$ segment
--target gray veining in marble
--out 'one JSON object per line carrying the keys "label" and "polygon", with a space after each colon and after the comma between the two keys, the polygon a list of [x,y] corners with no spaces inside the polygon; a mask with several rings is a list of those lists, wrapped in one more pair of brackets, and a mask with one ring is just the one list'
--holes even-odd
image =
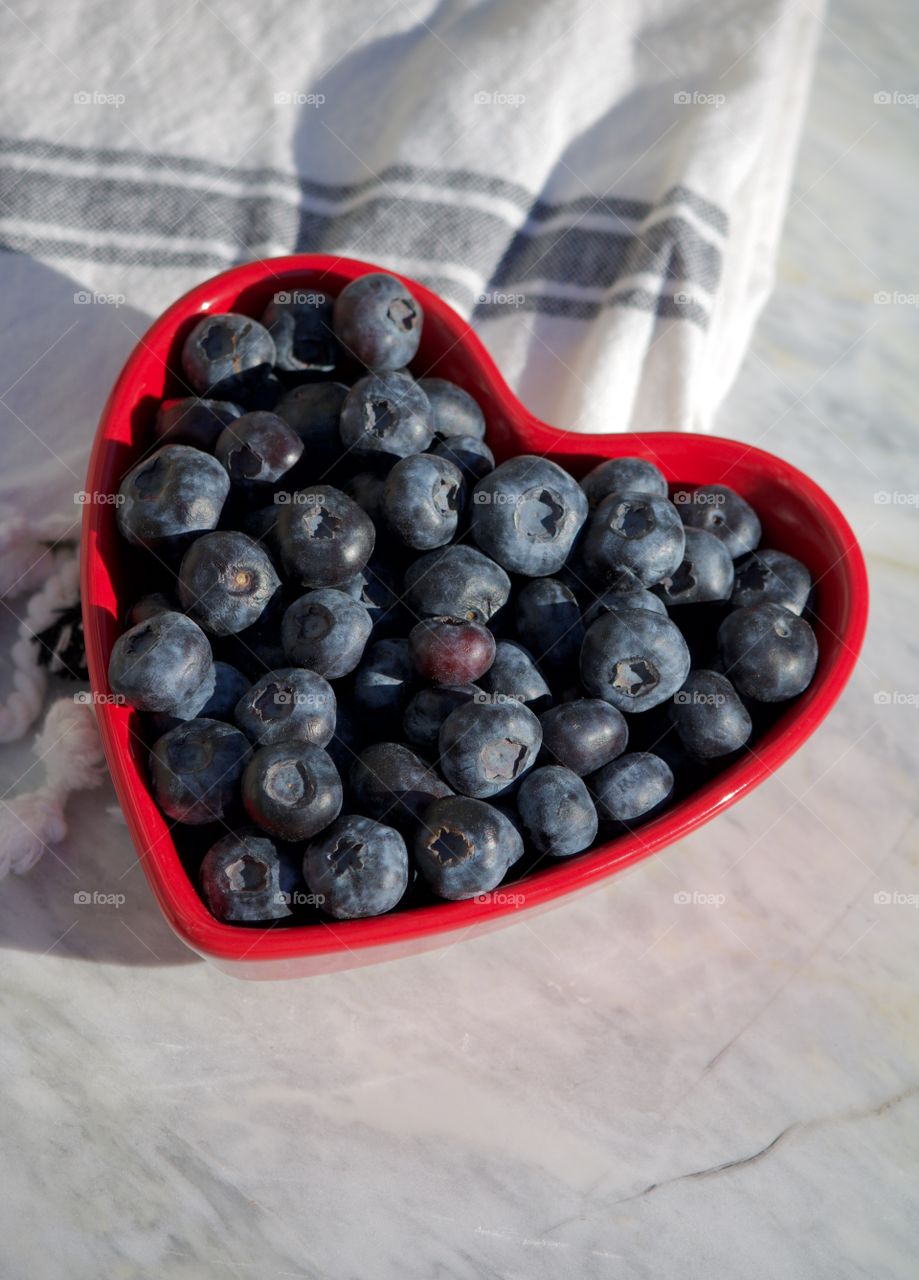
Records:
{"label": "gray veining in marble", "polygon": [[[908,1280],[916,1275],[919,1135],[919,825],[916,814],[918,700],[876,702],[878,692],[919,693],[919,509],[878,495],[917,493],[919,308],[874,296],[919,294],[916,232],[918,111],[874,102],[874,93],[917,90],[906,0],[882,0],[868,13],[848,0],[829,14],[772,300],[716,429],[762,444],[811,472],[839,501],[863,542],[872,578],[873,614],[864,658],[834,715],[778,775],[718,821],[585,898],[495,935],[401,962],[306,982],[235,984],[198,961],[168,932],[127,843],[115,841],[110,791],[80,800],[69,845],[25,878],[0,885],[3,1115],[0,1148],[0,1274],[12,1278],[334,1277],[338,1280],[593,1277],[776,1280]],[[78,887],[125,894],[123,907],[73,908]],[[0,753],[0,783],[17,777],[16,752]],[[717,900],[678,904],[681,891]]]}

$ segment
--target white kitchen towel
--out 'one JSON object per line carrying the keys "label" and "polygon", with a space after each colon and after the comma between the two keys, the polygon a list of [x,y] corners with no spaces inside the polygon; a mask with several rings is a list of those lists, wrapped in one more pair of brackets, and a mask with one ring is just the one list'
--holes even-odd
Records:
{"label": "white kitchen towel", "polygon": [[[558,426],[584,432],[708,428],[738,366],[768,286],[809,79],[819,13],[803,0],[518,0],[305,4],[242,0],[73,0],[66,6],[21,0],[0,7],[4,73],[0,94],[0,337],[4,355],[0,397],[0,579],[11,646],[12,688],[0,702],[6,740],[21,736],[39,712],[46,674],[33,660],[26,620],[72,576],[86,457],[104,397],[126,355],[161,308],[206,275],[254,257],[315,250],[357,256],[418,277],[474,320],[512,386],[536,413]],[[45,790],[27,796],[36,825],[12,814],[6,863],[25,867],[63,827],[61,796],[50,767]],[[38,588],[31,605],[9,603]]]}
{"label": "white kitchen towel", "polygon": [[108,381],[144,324],[170,300],[208,274],[253,256],[317,250],[360,256],[419,277],[472,317],[512,386],[538,415],[572,430],[708,429],[737,367],[768,289],[820,17],[810,0],[528,0],[307,4],[76,0],[64,7],[22,2],[0,9],[4,55],[0,121],[0,245],[25,259],[3,258],[2,320],[5,352],[4,439],[18,438],[0,492],[18,489],[25,465],[31,485],[57,465],[60,499],[75,487]]}

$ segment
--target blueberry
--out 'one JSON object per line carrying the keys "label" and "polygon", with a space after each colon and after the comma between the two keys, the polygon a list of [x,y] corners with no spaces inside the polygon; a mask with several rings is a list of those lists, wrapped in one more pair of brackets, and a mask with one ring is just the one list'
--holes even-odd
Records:
{"label": "blueberry", "polygon": [[223,661],[214,661],[215,682],[214,690],[210,698],[199,713],[200,717],[232,723],[235,718],[235,707],[251,683],[246,676],[235,667]]}
{"label": "blueberry", "polygon": [[517,631],[521,641],[536,657],[541,667],[551,674],[557,676],[575,667],[584,635],[584,625],[579,604],[573,592],[561,582],[552,578],[538,578],[526,583],[516,598],[516,617]]}
{"label": "blueberry", "polygon": [[261,322],[273,339],[276,350],[276,368],[286,372],[329,372],[335,368],[338,356],[338,346],[332,327],[333,301],[322,292],[288,294],[280,293],[272,299],[261,318]]}
{"label": "blueberry", "polygon": [[382,514],[388,526],[406,546],[423,551],[434,549],[450,542],[456,533],[463,496],[463,478],[458,468],[448,461],[426,452],[403,458],[394,465],[386,478],[381,497]]}
{"label": "blueberry", "polygon": [[572,769],[553,765],[536,768],[524,778],[517,795],[517,807],[530,842],[541,853],[557,857],[567,857],[589,848],[596,838],[598,827],[598,814],[585,784]]}
{"label": "blueberry", "polygon": [[482,689],[486,694],[512,698],[529,705],[537,713],[550,704],[552,695],[549,687],[530,653],[522,646],[512,641],[498,640],[493,663],[478,681]]}
{"label": "blueberry", "polygon": [[643,712],[667,700],[681,687],[690,670],[690,653],[683,637],[673,621],[654,612],[643,610],[630,610],[619,613],[607,613],[598,618],[587,631],[581,653],[580,668],[582,683],[589,694],[603,698],[623,712]]}
{"label": "blueberry", "polygon": [[365,714],[400,718],[408,698],[409,685],[414,675],[407,638],[379,640],[369,645],[355,673],[354,682],[354,699],[359,710]]}
{"label": "blueberry", "polygon": [[631,590],[619,591],[608,589],[594,597],[591,603],[584,612],[584,624],[587,628],[604,613],[636,609],[644,609],[667,616],[667,608],[660,596],[645,588],[635,588]]}
{"label": "blueberry", "polygon": [[717,656],[717,629],[730,610],[728,601],[682,605],[672,610],[670,617],[678,626],[691,654],[691,667],[719,670]]}
{"label": "blueberry", "polygon": [[377,631],[395,620],[399,609],[398,575],[385,562],[373,557],[360,572],[340,585],[339,589],[352,597],[366,608]]}
{"label": "blueberry", "polygon": [[473,397],[455,383],[439,377],[425,377],[418,380],[430,402],[434,418],[434,431],[442,440],[451,437],[473,437],[483,440],[486,432],[485,418],[479,405]]}
{"label": "blueberry", "polygon": [[781,605],[798,615],[804,611],[811,589],[811,576],[806,567],[794,557],[773,549],[762,549],[744,556],[735,566],[735,583],[730,603],[736,607],[746,607],[768,602]]}
{"label": "blueberry", "polygon": [[274,501],[266,505],[249,509],[241,513],[237,521],[240,532],[244,533],[254,541],[261,544],[273,559],[280,564],[280,550],[276,538],[279,507]]}
{"label": "blueberry", "polygon": [[196,718],[171,730],[158,738],[150,753],[150,771],[153,794],[159,807],[171,818],[187,824],[199,825],[230,818],[239,798],[239,783],[244,768],[253,751],[244,734],[229,724],[205,718]]}
{"label": "blueberry", "polygon": [[[658,724],[647,742],[631,744],[635,750],[650,750],[668,766],[675,781],[675,787],[679,787],[684,794],[700,787],[712,779],[712,763],[689,753],[684,746],[677,731],[668,718],[667,728],[663,728]],[[715,766],[723,763],[720,759]]]}
{"label": "blueberry", "polygon": [[265,923],[290,916],[289,897],[283,887],[285,880],[283,863],[271,840],[255,833],[245,832],[225,835],[206,852],[199,871],[199,882],[203,898],[212,914],[221,921],[239,923]]}
{"label": "blueberry", "polygon": [[538,719],[527,707],[513,700],[502,702],[473,700],[453,710],[443,723],[439,736],[440,766],[446,780],[457,792],[482,799],[498,794],[516,783],[533,764],[541,746],[542,734]]}
{"label": "blueberry", "polygon": [[155,592],[142,597],[133,604],[127,613],[127,623],[129,627],[134,626],[164,612],[179,612],[178,602],[174,599],[162,592]]}
{"label": "blueberry", "polygon": [[520,455],[503,463],[475,486],[471,510],[471,533],[479,548],[508,570],[534,577],[549,576],[561,568],[587,515],[587,499],[582,490],[569,474],[547,459],[534,455]]}
{"label": "blueberry", "polygon": [[317,672],[328,680],[337,679],[353,671],[360,661],[372,629],[371,617],[366,608],[343,591],[330,588],[307,593],[290,605],[285,613],[282,626],[282,636],[285,652],[290,662]]}
{"label": "blueberry", "polygon": [[725,544],[707,530],[687,527],[685,531],[685,547],[682,562],[673,572],[663,577],[653,590],[669,606],[727,600],[731,596],[734,580],[734,566]]}
{"label": "blueberry", "polygon": [[665,477],[658,467],[644,459],[633,457],[620,457],[608,459],[599,463],[581,479],[581,485],[588,498],[589,505],[592,511],[607,495],[624,492],[641,493],[667,498],[668,485]]}
{"label": "blueberry", "polygon": [[693,670],[683,686],[674,696],[670,708],[670,717],[686,750],[699,759],[711,759],[734,752],[746,743],[752,731],[752,722],[749,714],[727,677],[713,671]]}
{"label": "blueberry", "polygon": [[217,442],[215,450],[216,457],[225,467],[232,481],[240,483],[273,483],[282,477],[297,463],[304,451],[304,443],[282,417],[275,413],[258,411],[245,414],[225,428]]}
{"label": "blueberry", "polygon": [[409,637],[409,650],[414,668],[423,680],[436,684],[474,684],[491,666],[495,659],[496,647],[494,636],[484,625],[461,618],[448,616],[421,620],[412,630]]}
{"label": "blueberry", "polygon": [[511,860],[509,865],[513,865],[521,859],[527,851],[525,847],[526,832],[522,820],[515,804],[511,798],[507,798],[475,803],[485,803],[503,816],[518,834],[519,841],[512,847],[508,844],[508,853]]}
{"label": "blueberry", "polygon": [[337,817],[341,809],[343,796],[340,777],[328,753],[310,741],[282,741],[259,747],[248,761],[242,776],[242,796],[246,811],[259,828],[282,840],[297,841],[308,839],[323,830]]}
{"label": "blueberry", "polygon": [[255,542],[244,534],[231,531],[218,531],[200,536],[188,549],[181,562],[178,578],[178,595],[183,608],[204,629],[216,635],[235,634],[254,624],[280,585],[280,581],[268,554]]}
{"label": "blueberry", "polygon": [[761,539],[761,526],[757,514],[743,498],[728,486],[715,484],[699,486],[691,490],[680,490],[674,494],[674,502],[686,527],[708,530],[724,543],[731,557],[735,559],[755,549]]}
{"label": "blueberry", "polygon": [[112,691],[138,710],[167,713],[181,719],[193,719],[213,694],[215,676],[210,644],[205,634],[192,619],[175,612],[163,612],[139,623],[122,634],[114,643],[109,661],[108,678]]}
{"label": "blueberry", "polygon": [[236,399],[245,412],[266,411],[273,411],[285,392],[285,387],[273,370],[267,366],[263,366],[246,377],[243,385],[236,392]]}
{"label": "blueberry", "polygon": [[338,706],[334,736],[325,748],[342,777],[346,777],[354,760],[362,747],[361,726],[349,704],[342,703]]}
{"label": "blueberry", "polygon": [[455,614],[480,622],[488,622],[509,599],[511,584],[507,573],[494,561],[474,548],[463,545],[455,545],[419,557],[407,569],[404,582],[406,601],[410,609],[419,617]]}
{"label": "blueberry", "polygon": [[[597,585],[592,579],[592,574],[584,563],[582,554],[583,530],[582,535],[576,542],[565,563],[555,576],[564,585],[574,594],[584,608],[597,597]],[[607,589],[602,585],[598,588],[601,592]]]}
{"label": "blueberry", "polygon": [[545,758],[555,764],[563,765],[581,777],[595,772],[623,753],[628,741],[628,728],[625,718],[618,709],[602,699],[579,698],[548,709],[540,716],[543,738],[543,750]]}
{"label": "blueberry", "polygon": [[481,691],[475,684],[428,686],[421,689],[410,699],[403,715],[403,730],[408,741],[421,750],[433,753],[437,751],[439,730],[443,722],[453,709],[481,695]]}
{"label": "blueberry", "polygon": [[351,790],[356,806],[374,819],[387,822],[403,830],[421,820],[432,800],[452,794],[451,789],[431,767],[404,745],[391,742],[378,742],[363,750],[351,766],[349,778]]}
{"label": "blueberry", "polygon": [[376,525],[383,517],[383,493],[387,477],[370,470],[355,472],[344,481],[344,491],[369,517]]}
{"label": "blueberry", "polygon": [[182,366],[187,380],[199,395],[223,399],[232,399],[252,386],[274,363],[276,355],[274,343],[266,329],[251,317],[229,313],[205,315],[194,327],[185,342],[182,352]]}
{"label": "blueberry", "polygon": [[766,603],[734,610],[722,623],[718,632],[719,653],[724,672],[741,695],[757,701],[771,703],[787,700],[801,693],[811,682],[817,665],[818,647],[813,631],[806,621],[779,604]]}
{"label": "blueberry", "polygon": [[288,666],[281,639],[281,626],[284,612],[295,597],[298,589],[282,585],[270,599],[255,623],[239,633],[224,637],[219,641],[220,657],[237,667],[253,680],[258,679],[267,672]]}
{"label": "blueberry", "polygon": [[349,388],[340,382],[305,383],[286,393],[275,406],[275,412],[286,421],[304,443],[306,455],[313,469],[312,477],[321,479],[326,471],[339,459],[342,449],[339,427],[341,410]]}
{"label": "blueberry", "polygon": [[464,796],[449,796],[431,803],[425,816],[425,823],[416,829],[413,845],[414,858],[422,875],[434,893],[447,900],[464,900],[489,892],[498,886],[512,864],[522,856],[523,841],[514,824],[496,807]]}
{"label": "blueberry", "polygon": [[491,450],[485,442],[473,436],[451,436],[435,445],[432,450],[433,454],[448,461],[458,468],[467,484],[473,486],[481,479],[495,468],[495,459]]}
{"label": "blueberry", "polygon": [[119,488],[116,518],[119,531],[130,543],[155,549],[162,545],[178,545],[192,535],[211,530],[217,526],[230,485],[226,471],[213,456],[185,445],[164,445],[132,468],[125,476]]}
{"label": "blueberry", "polygon": [[169,731],[201,716],[200,710],[195,717],[187,717],[183,719],[176,715],[162,712],[144,712],[144,727],[146,731],[146,738],[147,742],[153,742]]}
{"label": "blueberry", "polygon": [[264,675],[249,688],[237,704],[235,711],[235,722],[253,742],[264,745],[286,742],[308,742],[323,747],[330,741],[334,732],[337,708],[335,694],[326,680],[315,672],[299,667],[277,669]]}
{"label": "blueberry", "polygon": [[188,397],[184,398],[164,400],[158,409],[154,425],[154,436],[164,443],[188,445],[207,452],[212,452],[218,438],[226,426],[243,414],[242,407],[231,402]]}
{"label": "blueberry", "polygon": [[673,774],[665,761],[654,753],[634,752],[619,757],[601,769],[588,780],[600,818],[608,821],[629,824],[648,816],[670,798],[674,783]]}
{"label": "blueberry", "polygon": [[277,535],[286,572],[307,587],[334,587],[346,582],[365,567],[373,550],[375,539],[375,530],[372,522],[359,506],[339,490],[327,485],[316,485],[289,495],[289,501],[280,507]]}
{"label": "blueberry", "polygon": [[338,919],[355,919],[381,915],[396,906],[406,891],[409,880],[408,852],[402,836],[391,827],[358,815],[348,815],[340,818],[306,847],[303,860],[303,875],[311,893],[320,898],[322,910]]}
{"label": "blueberry", "polygon": [[675,571],[682,561],[685,544],[684,529],[676,509],[666,498],[646,493],[627,491],[608,495],[600,501],[588,522],[581,548],[584,564],[593,579],[604,586],[624,591],[653,584]]}
{"label": "blueberry", "polygon": [[358,456],[383,454],[395,457],[405,457],[426,450],[433,439],[433,420],[430,406],[424,393],[411,378],[399,371],[379,374],[372,374],[357,381],[349,391],[342,407],[340,422],[340,433],[343,446]]}
{"label": "blueberry", "polygon": [[350,282],[340,293],[334,304],[333,319],[335,332],[344,347],[358,360],[369,368],[377,370],[397,370],[409,364],[417,352],[421,336],[423,317],[422,307],[405,286],[393,276],[383,273],[369,273]]}

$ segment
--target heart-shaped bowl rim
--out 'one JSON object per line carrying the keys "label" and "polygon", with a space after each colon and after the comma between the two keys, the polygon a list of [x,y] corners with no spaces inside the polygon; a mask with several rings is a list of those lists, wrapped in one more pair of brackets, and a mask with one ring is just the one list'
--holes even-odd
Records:
{"label": "heart-shaped bowl rim", "polygon": [[[773,773],[810,735],[836,702],[856,663],[867,621],[868,591],[864,560],[850,527],[832,500],[801,471],[763,450],[721,437],[674,432],[591,435],[559,430],[538,420],[516,399],[473,329],[441,298],[411,278],[401,277],[422,303],[426,320],[416,368],[419,375],[447,377],[461,384],[482,403],[488,423],[488,440],[499,459],[515,453],[547,453],[579,475],[604,457],[639,455],[656,461],[672,484],[728,483],[755,503],[764,523],[764,545],[794,546],[811,569],[817,584],[816,624],[821,654],[813,683],[757,741],[752,753],[732,763],[653,820],[586,853],[534,870],[483,901],[440,902],[365,920],[259,928],[221,923],[208,912],[179,856],[168,823],[154,803],[145,779],[145,748],[131,726],[132,710],[113,702],[107,676],[109,653],[124,623],[125,607],[143,588],[126,589],[130,553],[117,534],[113,502],[88,500],[83,514],[81,584],[87,657],[98,725],[111,775],[142,865],[167,920],[182,939],[201,954],[244,976],[274,976],[341,969],[435,946],[509,922],[522,910],[543,909],[565,895],[587,888],[690,833]],[[152,443],[152,422],[157,403],[165,394],[192,394],[177,385],[178,353],[193,323],[204,313],[238,310],[257,315],[276,292],[314,289],[336,294],[349,279],[383,267],[329,255],[296,255],[247,263],[201,283],[168,308],[137,343],[110,393],[95,438],[85,483],[88,495],[114,495],[124,473]]]}

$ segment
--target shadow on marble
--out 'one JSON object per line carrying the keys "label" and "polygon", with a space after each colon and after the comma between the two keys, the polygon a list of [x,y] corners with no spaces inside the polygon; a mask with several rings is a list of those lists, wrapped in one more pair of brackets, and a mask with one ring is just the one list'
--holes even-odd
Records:
{"label": "shadow on marble", "polygon": [[[101,963],[137,966],[173,966],[197,963],[200,959],[172,933],[149,887],[108,779],[98,789],[71,797],[67,809],[69,835],[60,845],[47,849],[38,863],[25,875],[10,874],[0,885],[0,947]],[[35,757],[25,756],[22,743],[0,749],[0,792],[24,790],[39,784],[30,767]],[[62,681],[51,696],[66,696]]]}
{"label": "shadow on marble", "polygon": [[[59,869],[53,877],[57,882],[53,896],[44,893],[52,876],[33,875],[4,886],[0,922],[0,947],[31,953],[60,956],[105,964],[149,967],[186,965],[200,962],[200,958],[182,944],[169,929],[143,879],[135,880],[121,904],[106,900],[119,891],[96,890],[101,897],[94,899],[92,890],[70,889],[70,877]],[[90,894],[89,902],[76,900],[80,892]]]}

